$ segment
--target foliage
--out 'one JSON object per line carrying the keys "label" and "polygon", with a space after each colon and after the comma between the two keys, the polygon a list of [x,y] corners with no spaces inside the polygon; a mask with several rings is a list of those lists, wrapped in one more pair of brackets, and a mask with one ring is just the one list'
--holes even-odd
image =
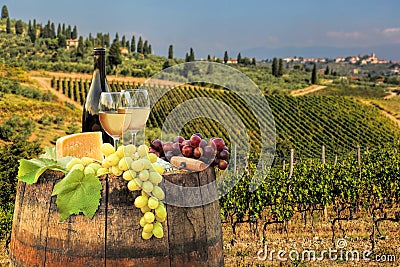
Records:
{"label": "foliage", "polygon": [[4,5],[2,6],[1,15],[1,19],[9,18],[9,14],[8,9],[6,5]]}
{"label": "foliage", "polygon": [[28,139],[35,129],[35,124],[29,119],[25,119],[21,118],[18,114],[13,114],[6,122],[0,125],[0,139],[4,140],[5,141],[20,141]]}

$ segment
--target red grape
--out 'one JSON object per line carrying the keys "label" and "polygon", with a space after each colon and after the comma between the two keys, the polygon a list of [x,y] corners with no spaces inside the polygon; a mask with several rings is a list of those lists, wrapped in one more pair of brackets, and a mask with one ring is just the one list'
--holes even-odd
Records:
{"label": "red grape", "polygon": [[181,136],[178,136],[174,138],[174,143],[181,143],[186,140]]}
{"label": "red grape", "polygon": [[182,148],[182,152],[183,156],[187,157],[189,158],[193,156],[193,147],[189,146],[185,146]]}
{"label": "red grape", "polygon": [[180,147],[180,143],[173,143],[172,146],[172,151],[174,155],[179,155],[181,151]]}
{"label": "red grape", "polygon": [[228,159],[230,154],[229,153],[227,150],[224,149],[218,153],[218,157],[222,160],[226,160]]}
{"label": "red grape", "polygon": [[161,140],[157,139],[154,139],[151,143],[150,145],[155,151],[162,152],[163,148],[163,144]]}
{"label": "red grape", "polygon": [[200,158],[203,154],[203,149],[199,147],[198,147],[194,149],[193,154],[195,158]]}
{"label": "red grape", "polygon": [[228,166],[228,164],[225,160],[221,160],[218,165],[218,168],[221,170],[226,170]]}
{"label": "red grape", "polygon": [[202,139],[201,138],[201,137],[195,134],[191,136],[190,141],[191,146],[195,148],[198,147],[199,147],[200,144]]}
{"label": "red grape", "polygon": [[217,151],[219,151],[223,150],[223,149],[225,146],[225,144],[222,138],[216,138],[211,142],[213,142],[217,149]]}
{"label": "red grape", "polygon": [[183,146],[190,146],[191,145],[190,140],[184,140],[182,143]]}

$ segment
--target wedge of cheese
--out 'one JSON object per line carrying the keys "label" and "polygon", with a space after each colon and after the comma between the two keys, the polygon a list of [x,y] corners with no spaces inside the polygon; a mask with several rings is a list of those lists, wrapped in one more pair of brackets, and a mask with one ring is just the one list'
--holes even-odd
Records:
{"label": "wedge of cheese", "polygon": [[102,132],[89,132],[87,133],[82,133],[74,134],[62,137],[57,140],[56,145],[56,151],[57,159],[68,156],[72,156],[80,158],[85,157],[89,157],[99,161],[103,160],[101,149],[102,143]]}

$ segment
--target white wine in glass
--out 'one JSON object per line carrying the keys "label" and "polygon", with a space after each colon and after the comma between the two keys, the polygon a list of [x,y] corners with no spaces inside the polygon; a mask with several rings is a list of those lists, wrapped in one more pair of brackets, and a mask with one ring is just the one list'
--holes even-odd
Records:
{"label": "white wine in glass", "polygon": [[127,93],[130,97],[130,101],[129,105],[125,107],[120,110],[121,113],[125,113],[130,115],[130,121],[128,129],[132,134],[132,144],[136,145],[136,136],[137,132],[144,128],[147,121],[149,117],[150,111],[150,102],[149,98],[148,91],[144,89],[131,89],[129,90],[124,90],[123,93]]}
{"label": "white wine in glass", "polygon": [[117,151],[119,140],[123,132],[128,130],[130,125],[131,119],[131,113],[121,112],[123,108],[128,106],[130,102],[130,98],[128,94],[123,93],[119,92],[105,93],[103,92],[100,97],[99,106],[99,119],[102,126],[106,133],[112,137],[114,141],[114,146]]}

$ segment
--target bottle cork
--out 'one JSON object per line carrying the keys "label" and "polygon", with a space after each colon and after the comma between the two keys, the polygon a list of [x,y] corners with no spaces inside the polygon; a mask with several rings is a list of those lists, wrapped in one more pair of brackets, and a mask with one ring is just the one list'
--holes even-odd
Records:
{"label": "bottle cork", "polygon": [[182,168],[187,170],[196,171],[202,171],[206,169],[207,167],[207,165],[203,162],[202,161],[190,158],[175,156],[170,159],[170,163],[178,168]]}

